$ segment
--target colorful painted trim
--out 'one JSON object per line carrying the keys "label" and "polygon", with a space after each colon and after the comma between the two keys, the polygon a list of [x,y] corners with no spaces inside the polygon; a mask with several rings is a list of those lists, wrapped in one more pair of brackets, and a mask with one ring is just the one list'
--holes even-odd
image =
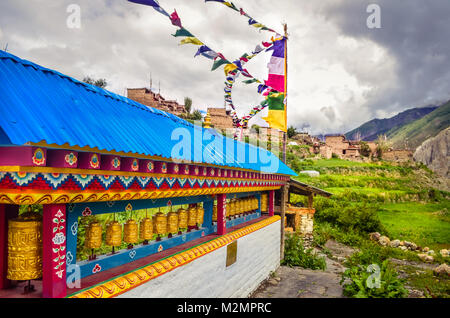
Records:
{"label": "colorful painted trim", "polygon": [[284,184],[280,181],[264,180],[240,180],[219,178],[155,176],[150,177],[114,175],[90,175],[63,173],[39,173],[17,172],[0,172],[0,203],[13,204],[36,204],[67,203],[128,200],[148,199],[211,194],[240,192],[261,191],[278,189]]}
{"label": "colorful painted trim", "polygon": [[187,264],[205,255],[225,246],[230,243],[240,238],[265,227],[280,220],[280,216],[274,216],[230,233],[213,240],[174,255],[113,279],[69,296],[69,298],[113,298],[131,290],[145,283],[177,268]]}

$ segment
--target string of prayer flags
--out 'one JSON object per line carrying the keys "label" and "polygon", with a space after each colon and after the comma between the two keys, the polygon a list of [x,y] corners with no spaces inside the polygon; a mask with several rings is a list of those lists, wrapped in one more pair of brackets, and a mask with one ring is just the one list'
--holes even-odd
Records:
{"label": "string of prayer flags", "polygon": [[214,71],[215,70],[222,65],[226,64],[230,64],[228,63],[230,62],[225,59],[221,58],[217,60],[213,63],[213,65],[211,71]]}
{"label": "string of prayer flags", "polygon": [[151,6],[157,11],[160,13],[165,15],[170,18],[170,16],[159,4],[157,0],[129,0],[127,1],[131,2],[144,5]]}

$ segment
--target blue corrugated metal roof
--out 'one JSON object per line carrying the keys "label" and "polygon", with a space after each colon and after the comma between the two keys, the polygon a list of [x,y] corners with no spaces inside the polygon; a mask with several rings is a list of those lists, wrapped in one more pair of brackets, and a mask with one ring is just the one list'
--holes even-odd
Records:
{"label": "blue corrugated metal roof", "polygon": [[[231,139],[194,125],[174,115],[147,106],[95,86],[84,83],[55,71],[40,66],[0,50],[0,145],[23,145],[29,142],[36,143],[43,141],[50,144],[97,148],[101,150],[139,154],[192,161],[280,174],[294,175],[296,174],[269,151]],[[181,151],[177,151],[180,145],[180,137],[172,138],[172,133],[182,131],[189,134],[191,147],[185,148]]]}

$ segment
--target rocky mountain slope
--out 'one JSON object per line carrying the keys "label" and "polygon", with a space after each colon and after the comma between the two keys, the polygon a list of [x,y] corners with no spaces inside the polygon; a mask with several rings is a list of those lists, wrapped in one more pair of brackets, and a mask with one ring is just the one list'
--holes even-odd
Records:
{"label": "rocky mountain slope", "polygon": [[425,141],[422,145],[418,147],[414,154],[415,161],[421,162],[428,166],[432,170],[438,174],[444,177],[450,177],[450,172],[449,168],[450,162],[450,127],[440,132],[437,136],[436,136]]}

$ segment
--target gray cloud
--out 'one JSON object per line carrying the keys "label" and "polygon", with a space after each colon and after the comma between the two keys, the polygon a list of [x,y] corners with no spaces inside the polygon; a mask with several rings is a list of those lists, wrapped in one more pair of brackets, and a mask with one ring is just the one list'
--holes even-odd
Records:
{"label": "gray cloud", "polygon": [[[325,0],[319,1],[289,0],[269,1],[236,1],[235,5],[244,7],[255,19],[281,31],[283,21],[289,25],[289,94],[288,123],[299,128],[306,128],[313,133],[345,132],[376,116],[389,116],[404,109],[450,98],[449,89],[450,73],[448,65],[450,47],[448,21],[450,6],[448,0],[421,1],[417,0],[380,1]],[[201,57],[193,58],[197,47],[190,45],[178,46],[179,39],[171,36],[175,30],[167,18],[148,7],[133,4],[123,0],[60,0],[2,0],[0,4],[0,48],[7,44],[11,53],[79,79],[87,75],[106,78],[112,91],[124,95],[126,88],[147,86],[152,72],[154,89],[161,80],[161,92],[168,98],[182,101],[186,95],[193,99],[195,107],[201,109],[223,105],[223,87],[224,75],[222,70],[210,71],[211,61]],[[212,48],[232,59],[252,50],[258,42],[267,40],[271,35],[264,32],[259,33],[248,25],[246,19],[221,5],[202,1],[166,0],[159,1],[170,13],[175,7],[185,26]],[[239,114],[243,115],[262,100],[253,87],[237,84],[233,96]],[[382,7],[382,30],[371,30],[366,27],[367,4],[376,2]],[[67,6],[72,3],[79,4],[82,11],[82,29],[70,29],[66,28]],[[247,65],[250,72],[261,79],[266,79],[268,56],[260,56]],[[264,123],[259,117],[252,122]]]}

